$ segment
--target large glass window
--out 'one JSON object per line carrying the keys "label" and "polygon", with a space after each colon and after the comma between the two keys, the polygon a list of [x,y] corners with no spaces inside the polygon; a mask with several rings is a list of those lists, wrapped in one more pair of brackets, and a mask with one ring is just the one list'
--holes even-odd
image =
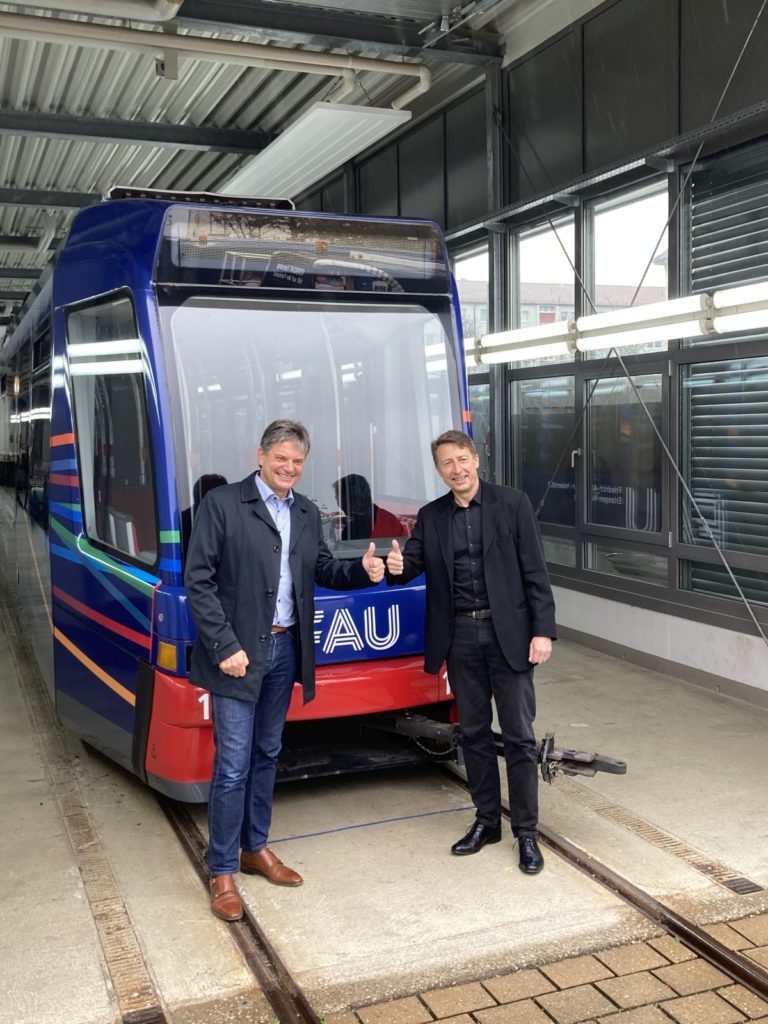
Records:
{"label": "large glass window", "polygon": [[132,304],[126,296],[109,302],[73,311],[67,317],[68,351],[72,384],[77,446],[82,481],[84,522],[88,536],[125,556],[150,564],[156,561],[157,539],[154,487],[152,473],[142,341],[138,336]]}
{"label": "large glass window", "polygon": [[624,579],[661,586],[666,586],[668,574],[668,561],[666,557],[648,552],[619,547],[612,544],[588,542],[585,546],[585,567],[601,573],[613,575]]}
{"label": "large glass window", "polygon": [[699,511],[694,509],[687,495],[681,495],[681,536],[684,543],[713,547],[702,517],[706,522],[717,544],[725,549],[757,555],[768,556],[768,357],[706,363],[684,367],[682,371],[682,423],[685,476]]}
{"label": "large glass window", "polygon": [[572,454],[574,420],[574,379],[571,375],[516,381],[513,386],[513,441],[517,470],[516,475],[521,487],[530,498],[540,522],[564,526],[575,526],[575,484]]}
{"label": "large glass window", "polygon": [[[667,281],[668,245],[666,223],[668,216],[668,195],[666,186],[655,185],[595,203],[590,209],[592,224],[592,245],[588,249],[592,262],[591,272],[586,276],[594,282],[591,292],[594,308],[586,302],[582,313],[598,313],[664,301],[668,298]],[[622,355],[668,349],[666,340],[622,348]],[[585,354],[587,358],[605,358],[610,349],[600,349]]]}
{"label": "large glass window", "polygon": [[458,367],[448,331],[450,304],[435,299],[432,310],[418,304],[384,305],[231,299],[199,297],[162,311],[170,367],[175,367],[177,472],[182,511],[194,505],[210,485],[239,480],[257,468],[257,450],[264,427],[276,418],[294,418],[307,425],[313,444],[299,488],[320,507],[327,541],[340,552],[357,555],[370,538],[402,536],[409,532],[419,507],[441,493],[430,450],[430,441],[442,431],[460,425]]}
{"label": "large glass window", "polygon": [[479,456],[480,464],[479,469],[481,477],[492,482],[492,462],[491,399],[489,382],[470,383],[469,390],[470,409],[472,414],[472,423],[473,439]]}
{"label": "large glass window", "polygon": [[[465,340],[478,339],[489,332],[489,257],[487,247],[470,253],[457,256],[454,262],[454,272],[460,304],[463,335]],[[473,360],[468,368],[469,375],[487,371],[487,367],[474,365]]]}
{"label": "large glass window", "polygon": [[[587,467],[588,481],[587,521],[591,524],[656,533],[662,530],[662,452],[660,442],[634,390],[626,378],[613,377],[587,382],[588,391],[591,395],[587,417],[588,429]],[[657,428],[661,429],[662,405],[662,379],[660,374],[646,374],[633,377],[634,384]]]}
{"label": "large glass window", "polygon": [[[575,311],[574,232],[574,217],[568,216],[520,233],[518,240],[518,311],[518,326],[525,327],[573,319]],[[524,361],[518,361],[516,365],[529,366],[572,360],[570,356],[551,356]]]}

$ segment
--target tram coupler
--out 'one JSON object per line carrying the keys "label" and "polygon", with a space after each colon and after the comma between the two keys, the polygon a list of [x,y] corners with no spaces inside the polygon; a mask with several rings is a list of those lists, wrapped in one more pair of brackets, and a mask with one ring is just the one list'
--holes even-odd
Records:
{"label": "tram coupler", "polygon": [[[625,761],[618,760],[599,753],[555,746],[555,734],[547,733],[539,744],[537,755],[542,779],[550,785],[557,774],[562,773],[570,776],[579,775],[591,777],[598,772],[605,772],[611,774],[626,774],[627,766]],[[494,734],[499,749],[500,734]]]}
{"label": "tram coupler", "polygon": [[[598,753],[556,746],[555,733],[547,733],[537,746],[537,759],[543,781],[551,784],[558,774],[592,777],[598,772],[621,775],[627,772],[627,762]],[[406,712],[393,716],[377,716],[367,720],[368,724],[376,728],[410,737],[416,741],[430,741],[439,743],[443,749],[428,752],[435,754],[449,753],[462,744],[461,728],[459,724],[437,721],[419,713]],[[493,736],[498,756],[504,757],[502,733],[494,731]]]}
{"label": "tram coupler", "polygon": [[405,713],[389,719],[379,720],[377,724],[379,728],[412,738],[428,740],[444,743],[448,747],[452,749],[458,746],[461,741],[461,729],[457,723],[443,722],[431,719],[422,714]]}

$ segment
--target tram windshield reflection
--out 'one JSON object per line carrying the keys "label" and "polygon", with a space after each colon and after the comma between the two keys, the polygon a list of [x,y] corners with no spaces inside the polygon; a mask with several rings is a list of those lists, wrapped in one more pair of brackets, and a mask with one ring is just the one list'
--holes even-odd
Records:
{"label": "tram windshield reflection", "polygon": [[[313,445],[299,488],[320,507],[326,540],[339,555],[358,556],[373,536],[378,546],[389,546],[384,537],[408,536],[419,508],[441,492],[430,454],[430,440],[460,418],[455,402],[458,367],[446,330],[450,313],[447,301],[430,299],[427,305],[300,302],[194,297],[179,305],[161,309],[168,365],[176,370],[171,385],[180,508],[192,510],[196,482],[214,475],[231,482],[242,479],[257,466],[257,449],[264,425],[277,418],[296,418],[308,427]],[[349,509],[349,476],[364,478],[376,514],[368,521],[359,508]]]}

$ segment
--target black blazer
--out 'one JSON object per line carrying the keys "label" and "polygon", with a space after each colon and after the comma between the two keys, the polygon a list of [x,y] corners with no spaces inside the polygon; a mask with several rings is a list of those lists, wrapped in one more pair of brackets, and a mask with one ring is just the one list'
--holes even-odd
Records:
{"label": "black blazer", "polygon": [[[280,573],[281,537],[251,475],[240,483],[217,487],[205,496],[195,520],[186,559],[185,586],[197,634],[192,654],[190,681],[212,692],[245,700],[257,700],[261,685],[267,642],[274,616]],[[314,698],[315,660],[313,629],[315,583],[333,589],[348,590],[372,586],[360,560],[335,560],[322,537],[320,516],[316,505],[295,491],[292,505],[289,561],[293,580],[297,627],[297,680],[303,684],[304,703]],[[221,673],[218,664],[242,648],[250,660],[245,677],[238,678]]]}
{"label": "black blazer", "polygon": [[[484,572],[493,624],[503,652],[513,671],[525,671],[531,667],[527,657],[532,636],[556,637],[555,608],[539,532],[530,500],[522,491],[482,481],[481,486],[481,507]],[[412,535],[403,549],[405,568],[401,576],[386,575],[388,584],[405,583],[424,572],[426,577],[425,672],[437,673],[445,660],[452,642],[454,618],[453,601],[453,555],[452,532],[453,496],[450,492],[421,508]]]}

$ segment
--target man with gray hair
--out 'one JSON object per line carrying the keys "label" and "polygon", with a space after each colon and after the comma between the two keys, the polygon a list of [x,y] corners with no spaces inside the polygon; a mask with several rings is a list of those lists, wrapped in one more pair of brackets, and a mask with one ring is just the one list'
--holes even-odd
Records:
{"label": "man with gray hair", "polygon": [[357,589],[381,582],[385,571],[372,542],[362,560],[335,560],[323,539],[319,509],[296,491],[311,444],[306,428],[293,420],[276,420],[265,429],[258,451],[259,470],[238,484],[217,487],[206,494],[196,518],[187,555],[185,583],[197,634],[191,661],[190,680],[211,692],[215,750],[208,809],[211,910],[227,922],[242,917],[242,903],[233,878],[238,870],[263,876],[276,885],[297,886],[304,881],[266,846],[281,738],[295,680],[302,684],[304,703],[314,698],[314,584],[338,590]]}

